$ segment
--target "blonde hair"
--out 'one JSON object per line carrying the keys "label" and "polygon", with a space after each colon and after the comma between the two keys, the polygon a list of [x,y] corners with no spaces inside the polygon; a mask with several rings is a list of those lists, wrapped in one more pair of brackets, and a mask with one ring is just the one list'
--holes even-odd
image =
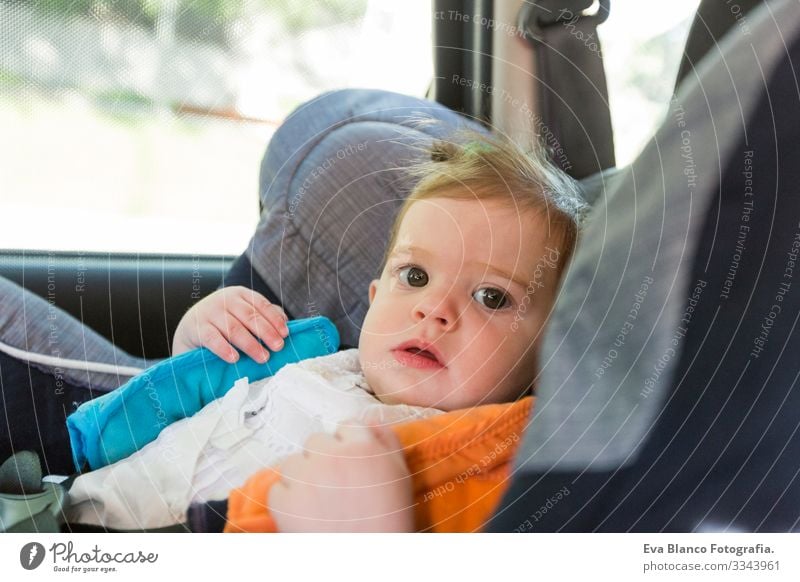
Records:
{"label": "blonde hair", "polygon": [[412,204],[419,201],[440,198],[483,201],[490,200],[503,202],[522,213],[533,212],[535,216],[545,219],[549,231],[547,236],[559,249],[558,274],[565,267],[571,256],[577,241],[579,224],[588,207],[582,199],[574,181],[539,154],[523,152],[518,146],[505,137],[469,131],[461,131],[453,136],[453,141],[435,141],[429,149],[430,159],[413,165],[408,171],[420,180],[404,202],[395,219],[381,267],[382,272],[395,245],[401,223]]}

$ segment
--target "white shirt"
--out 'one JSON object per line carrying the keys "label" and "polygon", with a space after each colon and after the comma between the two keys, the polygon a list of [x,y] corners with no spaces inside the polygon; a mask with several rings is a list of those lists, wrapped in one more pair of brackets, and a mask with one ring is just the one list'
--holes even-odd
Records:
{"label": "white shirt", "polygon": [[191,503],[227,498],[231,490],[241,486],[255,471],[278,464],[286,456],[301,451],[308,436],[318,432],[333,433],[342,422],[393,422],[429,417],[441,412],[435,409],[382,403],[369,391],[359,364],[357,348],[284,366],[275,376],[250,384],[246,378],[238,380],[225,396],[209,404],[194,416],[175,423],[163,430],[157,439],[126,459],[78,477],[69,492],[68,521],[124,529],[158,528],[185,521],[186,511]]}

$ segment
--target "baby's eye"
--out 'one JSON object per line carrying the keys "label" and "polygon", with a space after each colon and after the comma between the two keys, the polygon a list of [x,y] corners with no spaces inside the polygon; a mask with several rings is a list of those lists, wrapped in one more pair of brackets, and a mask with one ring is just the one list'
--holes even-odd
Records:
{"label": "baby's eye", "polygon": [[405,284],[414,287],[424,287],[428,282],[428,275],[423,269],[413,266],[407,266],[409,267],[404,267],[399,270],[398,275],[401,281]]}
{"label": "baby's eye", "polygon": [[511,304],[507,293],[499,289],[493,288],[482,288],[473,293],[473,298],[487,308],[496,310],[505,308]]}

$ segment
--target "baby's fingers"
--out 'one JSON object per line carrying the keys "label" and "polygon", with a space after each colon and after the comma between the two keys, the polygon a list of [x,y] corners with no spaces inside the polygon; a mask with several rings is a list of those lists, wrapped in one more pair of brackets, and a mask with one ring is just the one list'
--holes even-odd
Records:
{"label": "baby's fingers", "polygon": [[199,334],[200,345],[206,347],[219,357],[229,363],[233,363],[237,361],[239,357],[238,353],[230,344],[218,329],[209,324],[203,327]]}
{"label": "baby's fingers", "polygon": [[371,425],[369,427],[374,437],[380,443],[389,451],[398,451],[402,449],[402,443],[393,429],[387,425]]}
{"label": "baby's fingers", "polygon": [[279,306],[273,305],[260,295],[255,296],[261,299],[254,303],[247,300],[241,301],[236,307],[234,313],[241,323],[255,336],[260,339],[273,351],[278,351],[284,347],[284,339],[288,334],[288,329],[286,323],[285,315]]}
{"label": "baby's fingers", "polygon": [[229,316],[226,320],[226,328],[223,333],[228,339],[228,341],[257,362],[264,363],[269,359],[269,353],[254,336],[251,328],[236,318]]}
{"label": "baby's fingers", "polygon": [[280,305],[270,303],[267,299],[258,293],[254,293],[252,300],[253,307],[266,319],[271,323],[275,330],[279,333],[282,338],[288,336],[288,317],[283,309]]}

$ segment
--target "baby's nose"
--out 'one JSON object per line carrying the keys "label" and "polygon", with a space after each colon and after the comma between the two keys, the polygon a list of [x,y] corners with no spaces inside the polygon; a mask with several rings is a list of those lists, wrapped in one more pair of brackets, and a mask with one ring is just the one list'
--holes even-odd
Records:
{"label": "baby's nose", "polygon": [[415,321],[432,320],[439,326],[447,330],[451,330],[456,325],[459,315],[456,301],[448,294],[436,293],[430,293],[419,303],[415,306],[413,314]]}

